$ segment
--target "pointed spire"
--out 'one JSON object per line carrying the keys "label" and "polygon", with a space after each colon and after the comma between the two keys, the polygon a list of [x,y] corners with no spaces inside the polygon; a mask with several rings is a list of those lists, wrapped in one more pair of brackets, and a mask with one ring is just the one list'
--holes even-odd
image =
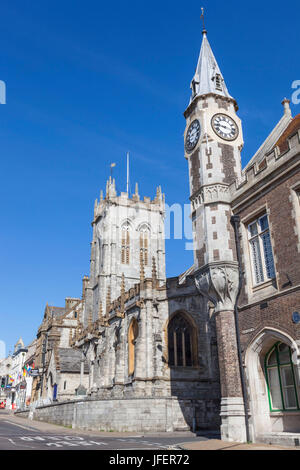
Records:
{"label": "pointed spire", "polygon": [[158,203],[162,201],[162,193],[161,186],[158,186],[156,192],[155,202],[157,202]]}
{"label": "pointed spire", "polygon": [[139,202],[139,196],[138,187],[138,183],[136,183],[135,186],[135,192],[132,197],[133,201],[137,202],[138,200]]}
{"label": "pointed spire", "polygon": [[117,194],[116,189],[115,179],[110,176],[106,184],[106,199],[110,199],[110,197],[116,197]]}
{"label": "pointed spire", "polygon": [[211,48],[207,38],[207,32],[204,27],[203,32],[202,30],[203,38],[200,53],[196,69],[196,71],[191,83],[192,94],[191,101],[196,97],[206,95],[211,93],[219,95],[224,97],[234,99],[229,94],[222,74]]}

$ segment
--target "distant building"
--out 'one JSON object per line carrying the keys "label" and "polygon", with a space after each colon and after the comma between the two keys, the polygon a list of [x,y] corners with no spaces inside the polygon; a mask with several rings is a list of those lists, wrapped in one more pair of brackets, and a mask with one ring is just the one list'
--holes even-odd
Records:
{"label": "distant building", "polygon": [[70,343],[77,327],[80,325],[80,319],[82,308],[82,299],[76,299],[66,298],[65,307],[63,308],[46,305],[43,321],[38,330],[36,342],[35,363],[35,367],[38,371],[38,376],[33,377],[31,403],[38,401],[51,403],[52,401],[73,398],[79,385],[86,386],[88,380],[87,375],[88,371],[86,362],[83,367],[83,372],[81,375],[81,363],[84,359],[80,350],[72,349]]}

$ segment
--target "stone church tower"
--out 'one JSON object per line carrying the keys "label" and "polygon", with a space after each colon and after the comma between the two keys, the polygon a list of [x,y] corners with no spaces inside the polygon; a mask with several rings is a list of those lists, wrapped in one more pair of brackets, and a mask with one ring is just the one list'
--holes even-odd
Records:
{"label": "stone church tower", "polygon": [[88,323],[89,319],[97,320],[99,312],[105,314],[107,305],[120,296],[122,288],[128,290],[140,281],[141,269],[145,277],[151,277],[153,261],[155,262],[156,270],[159,284],[165,282],[165,257],[164,234],[164,197],[159,186],[153,201],[147,196],[141,201],[136,184],[135,193],[130,197],[126,191],[118,195],[116,189],[115,180],[110,177],[106,186],[106,196],[100,195],[100,201],[95,200],[93,225],[93,236],[91,244],[90,277],[85,277],[83,283],[85,303],[84,325]]}
{"label": "stone church tower", "polygon": [[231,224],[231,203],[230,184],[241,178],[241,163],[240,152],[243,146],[243,140],[241,122],[236,113],[238,109],[236,101],[228,92],[224,78],[217,63],[208,41],[205,29],[196,71],[191,83],[192,94],[189,105],[184,114],[186,120],[185,143],[185,156],[188,160],[194,241],[194,274],[197,287],[200,293],[215,304],[215,313],[221,386],[221,401],[222,435],[234,440],[239,438],[245,431],[244,407],[238,357],[234,311],[239,282],[239,274],[233,226]]}

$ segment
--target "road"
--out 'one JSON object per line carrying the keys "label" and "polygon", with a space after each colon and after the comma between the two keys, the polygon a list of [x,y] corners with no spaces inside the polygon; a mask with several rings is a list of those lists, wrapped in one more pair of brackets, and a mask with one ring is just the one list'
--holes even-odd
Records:
{"label": "road", "polygon": [[174,450],[179,449],[178,444],[185,442],[195,442],[208,439],[205,437],[197,437],[191,433],[160,433],[156,434],[128,433],[109,433],[81,431],[45,423],[38,422],[16,417],[13,414],[6,411],[0,410],[0,450],[84,450],[157,450]]}

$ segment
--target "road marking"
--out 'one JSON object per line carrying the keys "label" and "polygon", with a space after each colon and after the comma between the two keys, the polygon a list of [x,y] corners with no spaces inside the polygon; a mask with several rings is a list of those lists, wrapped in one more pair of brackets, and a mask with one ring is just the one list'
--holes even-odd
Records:
{"label": "road marking", "polygon": [[32,431],[34,430],[35,432],[35,429],[28,427],[23,426],[19,424],[13,423],[15,422],[7,421],[3,421],[9,424],[11,424],[18,427],[22,428],[28,431]]}

